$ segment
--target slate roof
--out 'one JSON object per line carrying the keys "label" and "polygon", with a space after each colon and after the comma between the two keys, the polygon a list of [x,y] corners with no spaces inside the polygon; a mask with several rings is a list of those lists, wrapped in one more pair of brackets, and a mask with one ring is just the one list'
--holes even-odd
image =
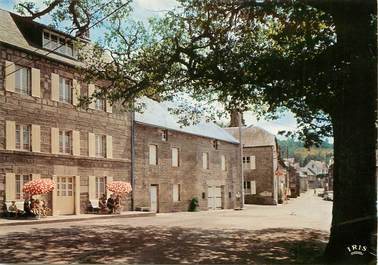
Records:
{"label": "slate roof", "polygon": [[[0,42],[17,47],[30,52],[44,56],[54,60],[76,66],[80,66],[82,64],[77,61],[53,52],[49,53],[49,50],[41,47],[41,45],[36,45],[28,38],[35,38],[37,34],[41,34],[42,39],[42,28],[45,28],[51,30],[50,28],[44,25],[34,22],[25,21],[22,17],[18,15],[2,9],[0,9]],[[22,24],[30,26],[33,30],[31,33],[29,30],[25,33],[22,29],[21,23]],[[64,36],[68,36],[65,34],[60,32]],[[28,34],[27,39],[24,35]]]}
{"label": "slate roof", "polygon": [[180,125],[178,122],[178,117],[170,113],[168,109],[169,107],[168,103],[163,102],[161,103],[154,101],[150,99],[144,98],[142,102],[146,104],[146,107],[142,113],[136,113],[135,118],[136,122],[149,125],[195,135],[219,140],[236,144],[239,144],[238,140],[231,135],[226,130],[211,122],[201,122],[197,124],[184,127],[180,127]]}

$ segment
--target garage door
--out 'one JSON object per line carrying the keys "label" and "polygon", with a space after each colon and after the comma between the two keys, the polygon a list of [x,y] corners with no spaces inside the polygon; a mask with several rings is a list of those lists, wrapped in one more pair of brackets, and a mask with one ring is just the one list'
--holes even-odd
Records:
{"label": "garage door", "polygon": [[214,209],[212,210],[218,209],[222,209],[222,197],[221,186],[208,186],[208,209]]}

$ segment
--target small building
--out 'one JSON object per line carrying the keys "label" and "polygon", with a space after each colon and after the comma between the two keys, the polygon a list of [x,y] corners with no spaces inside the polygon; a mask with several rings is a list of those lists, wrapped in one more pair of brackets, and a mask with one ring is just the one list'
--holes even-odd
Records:
{"label": "small building", "polygon": [[324,188],[324,180],[328,173],[328,169],[326,163],[321,161],[314,160],[310,160],[302,169],[302,171],[307,175],[308,179],[308,184],[310,189],[320,188]]}
{"label": "small building", "polygon": [[299,168],[299,164],[295,162],[294,158],[290,158],[288,159],[284,159],[287,169],[289,177],[289,184],[290,194],[290,198],[295,198],[299,196],[300,196],[300,179],[298,170]]}
{"label": "small building", "polygon": [[143,113],[136,113],[136,142],[135,207],[149,207],[152,211],[159,212],[187,211],[191,200],[197,198],[201,210],[214,209],[232,209],[240,206],[240,198],[238,201],[237,194],[241,192],[239,149],[239,141],[223,129],[213,123],[202,122],[198,124],[185,127],[180,126],[177,117],[169,113],[167,104],[145,99],[146,108]]}
{"label": "small building", "polygon": [[[261,204],[276,205],[279,200],[279,191],[281,183],[278,175],[282,175],[281,173],[277,174],[279,167],[279,154],[278,145],[275,136],[264,129],[254,126],[242,127],[243,160],[244,185],[245,203],[248,204]],[[239,139],[239,127],[230,127],[225,130],[229,132],[237,139]],[[281,184],[286,187],[286,182]]]}

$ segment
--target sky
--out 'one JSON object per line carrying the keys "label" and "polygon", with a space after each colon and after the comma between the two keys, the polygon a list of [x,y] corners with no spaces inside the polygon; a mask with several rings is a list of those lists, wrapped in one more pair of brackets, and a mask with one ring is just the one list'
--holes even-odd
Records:
{"label": "sky", "polygon": [[[134,0],[132,18],[136,20],[140,20],[145,22],[152,16],[156,16],[163,15],[167,11],[175,7],[178,3],[174,0]],[[283,113],[279,119],[273,121],[261,120],[258,121],[255,115],[251,112],[245,112],[244,115],[244,119],[247,126],[251,125],[258,126],[274,134],[276,134],[280,131],[284,130],[288,131],[292,131],[296,130],[297,123],[292,113],[289,112]],[[14,11],[13,8],[16,3],[20,2],[20,0],[0,0],[0,8],[5,9],[10,11]],[[91,32],[91,36],[100,36],[102,32],[98,31],[96,32]],[[49,22],[48,17],[40,21],[41,23],[48,24]],[[35,0],[37,5],[43,3],[43,0]]]}

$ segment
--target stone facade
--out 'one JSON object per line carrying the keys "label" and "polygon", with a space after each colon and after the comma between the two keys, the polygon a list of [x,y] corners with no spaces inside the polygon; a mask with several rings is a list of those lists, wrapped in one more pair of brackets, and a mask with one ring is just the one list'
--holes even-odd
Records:
{"label": "stone facade", "polygon": [[[69,79],[76,79],[81,84],[80,95],[88,95],[88,86],[80,80],[80,76],[74,66],[63,63],[2,44],[0,48],[1,57],[0,62],[0,71],[1,75],[0,82],[0,202],[4,211],[5,191],[7,187],[6,174],[31,174],[43,178],[51,178],[61,176],[75,176],[76,185],[80,181],[80,188],[75,190],[80,192],[80,210],[75,203],[74,213],[85,213],[88,203],[89,192],[88,181],[89,176],[104,177],[109,179],[130,181],[130,120],[128,115],[118,115],[115,109],[112,113],[94,109],[84,110],[69,104],[51,100],[51,74],[54,73]],[[39,69],[40,75],[40,97],[31,96],[5,90],[6,69],[6,61],[13,62],[25,67]],[[37,125],[40,129],[40,152],[11,150],[7,150],[6,121],[16,122],[14,124]],[[79,132],[80,138],[79,143],[80,147],[78,155],[52,153],[52,137],[51,128],[57,128],[68,131],[74,130]],[[105,158],[89,157],[89,133],[112,136],[112,158]],[[55,205],[51,195],[46,198],[50,207],[54,209]],[[124,203],[124,209],[130,209],[129,198]]]}
{"label": "stone facade", "polygon": [[[243,157],[255,157],[255,169],[252,169],[244,163],[244,181],[255,181],[256,190],[255,194],[248,194],[249,192],[245,190],[245,203],[250,204],[277,204],[278,201],[275,195],[277,192],[277,178],[275,175],[274,163],[273,148],[272,146],[262,146],[258,147],[243,147]],[[245,188],[246,190],[246,183]]]}
{"label": "stone facade", "polygon": [[[151,207],[149,187],[152,185],[158,186],[158,212],[187,211],[190,201],[194,198],[198,198],[199,202],[199,206],[201,210],[207,210],[209,205],[208,199],[209,195],[209,187],[220,187],[221,191],[221,208],[228,209],[239,207],[238,202],[235,198],[236,193],[240,191],[241,186],[238,171],[239,145],[222,141],[218,141],[217,149],[213,147],[214,139],[207,138],[173,130],[168,130],[168,137],[166,141],[162,140],[163,128],[154,127],[143,124],[137,124],[136,129],[136,178],[135,207]],[[157,165],[150,165],[149,160],[149,145],[153,145],[157,146]],[[172,167],[172,155],[171,148],[179,148],[179,167]],[[173,184],[180,184],[180,190],[179,201],[173,201]],[[209,169],[203,169],[203,160],[202,156],[204,152],[209,154]],[[225,170],[222,170],[221,161],[221,155],[225,156]]]}

